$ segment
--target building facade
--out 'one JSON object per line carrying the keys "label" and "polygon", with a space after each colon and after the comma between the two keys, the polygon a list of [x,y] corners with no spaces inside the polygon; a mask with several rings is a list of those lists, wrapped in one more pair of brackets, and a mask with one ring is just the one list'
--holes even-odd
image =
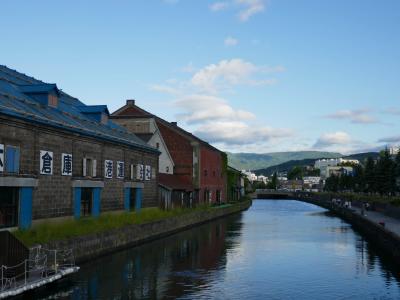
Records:
{"label": "building facade", "polygon": [[179,127],[176,122],[169,122],[150,113],[137,106],[133,100],[128,100],[125,106],[122,107],[112,114],[113,121],[125,127],[132,132],[138,134],[138,123],[145,119],[154,122],[156,130],[154,132],[148,131],[148,133],[155,135],[159,135],[158,140],[162,141],[164,148],[159,147],[159,150],[163,153],[159,156],[168,158],[168,165],[160,162],[160,166],[166,166],[159,169],[160,175],[159,181],[161,202],[164,203],[164,207],[176,206],[190,206],[200,203],[217,203],[226,201],[226,170],[224,170],[225,153],[217,149],[190,133]]}
{"label": "building facade", "polygon": [[107,211],[139,209],[148,206],[157,206],[157,176],[159,151],[149,146],[137,137],[109,120],[109,114],[106,106],[88,106],[58,89],[55,84],[48,84],[0,65],[0,228],[11,227],[29,228],[33,222],[50,218],[96,216]]}

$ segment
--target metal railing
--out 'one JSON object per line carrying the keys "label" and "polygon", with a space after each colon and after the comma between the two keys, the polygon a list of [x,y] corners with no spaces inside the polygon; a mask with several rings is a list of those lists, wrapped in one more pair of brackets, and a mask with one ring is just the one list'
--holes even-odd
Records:
{"label": "metal railing", "polygon": [[0,274],[1,288],[0,292],[4,292],[8,290],[23,288],[34,283],[58,274],[62,274],[64,270],[75,267],[75,261],[72,250],[53,250],[42,248],[41,245],[30,249],[29,258],[18,264],[13,266],[6,266],[2,265]]}

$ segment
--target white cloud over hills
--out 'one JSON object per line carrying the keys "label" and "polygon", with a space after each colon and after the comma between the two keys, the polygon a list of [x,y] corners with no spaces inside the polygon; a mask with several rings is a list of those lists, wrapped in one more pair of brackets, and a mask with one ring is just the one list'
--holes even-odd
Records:
{"label": "white cloud over hills", "polygon": [[293,131],[285,128],[275,128],[264,125],[259,121],[254,113],[247,110],[234,107],[224,95],[226,91],[232,92],[236,87],[241,85],[260,86],[268,85],[276,82],[276,78],[266,78],[272,74],[286,70],[281,66],[258,66],[250,62],[240,59],[231,59],[229,60],[222,60],[217,63],[208,65],[193,72],[191,77],[181,81],[174,80],[164,84],[155,84],[150,87],[152,90],[167,94],[173,99],[169,100],[179,113],[176,114],[177,119],[187,125],[198,136],[211,143],[216,143],[222,147],[230,145],[256,144],[274,141],[278,139],[286,138],[293,135]]}

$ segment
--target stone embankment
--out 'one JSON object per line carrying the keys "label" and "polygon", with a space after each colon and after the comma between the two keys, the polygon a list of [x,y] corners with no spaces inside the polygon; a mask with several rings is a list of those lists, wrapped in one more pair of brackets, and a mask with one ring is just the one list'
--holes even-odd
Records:
{"label": "stone embankment", "polygon": [[125,227],[69,239],[68,240],[54,241],[44,246],[50,249],[72,249],[75,256],[76,262],[82,262],[90,260],[102,255],[108,254],[122,249],[130,247],[175,233],[206,222],[240,212],[247,209],[251,206],[252,201],[246,201],[224,207],[219,207],[204,211],[195,211],[182,215],[144,224],[137,224],[125,226]]}
{"label": "stone embankment", "polygon": [[[375,211],[365,211],[363,215],[360,206],[355,206],[351,209],[346,208],[332,204],[330,200],[316,194],[309,196],[301,195],[297,198],[299,200],[317,205],[325,208],[333,212],[338,216],[350,223],[359,232],[380,249],[388,255],[400,266],[400,219],[389,216],[383,212]],[[346,201],[343,198],[342,201]]]}

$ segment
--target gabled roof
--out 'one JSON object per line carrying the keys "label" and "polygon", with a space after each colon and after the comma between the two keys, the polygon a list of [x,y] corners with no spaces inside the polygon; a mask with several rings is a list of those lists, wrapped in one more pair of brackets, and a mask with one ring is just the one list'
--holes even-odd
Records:
{"label": "gabled roof", "polygon": [[111,118],[121,118],[144,117],[154,118],[157,122],[162,124],[182,135],[189,139],[197,141],[203,145],[212,149],[219,152],[224,153],[224,152],[218,149],[211,145],[207,142],[187,131],[177,125],[171,123],[141,108],[134,104],[127,104],[116,111],[111,114]]}
{"label": "gabled roof", "polygon": [[[76,98],[72,97],[60,90],[58,107],[56,108],[41,104],[27,94],[26,90],[33,90],[35,91],[56,88],[55,85],[45,83],[6,67],[0,65],[0,114],[9,116],[29,122],[72,132],[111,142],[123,144],[127,146],[138,148],[144,151],[149,152],[159,153],[159,151],[149,146],[136,136],[128,131],[123,127],[116,124],[109,120],[106,125],[95,121],[83,113],[82,110],[104,110],[107,106],[98,106],[88,107]],[[31,84],[30,88],[26,87]]]}

